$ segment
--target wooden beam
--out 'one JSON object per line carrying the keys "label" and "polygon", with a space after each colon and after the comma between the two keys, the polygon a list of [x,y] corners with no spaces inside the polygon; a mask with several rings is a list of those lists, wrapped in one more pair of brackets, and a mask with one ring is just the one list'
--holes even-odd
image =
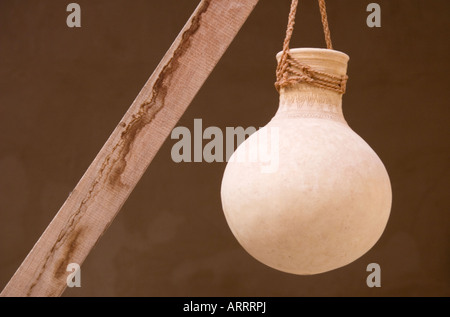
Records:
{"label": "wooden beam", "polygon": [[119,124],[52,221],[2,292],[0,296],[60,296],[66,287],[67,267],[69,263],[82,264],[88,254],[111,223],[167,137],[170,133],[253,9],[259,0],[202,0]]}

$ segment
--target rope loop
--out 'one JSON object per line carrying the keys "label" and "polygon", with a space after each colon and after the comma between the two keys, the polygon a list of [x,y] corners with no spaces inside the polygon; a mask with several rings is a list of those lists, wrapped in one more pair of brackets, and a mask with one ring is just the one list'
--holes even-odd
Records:
{"label": "rope loop", "polygon": [[[286,32],[286,36],[283,45],[283,50],[276,71],[277,80],[275,86],[278,91],[285,87],[304,82],[314,86],[335,91],[341,94],[345,93],[348,76],[347,75],[339,76],[316,70],[309,66],[302,63],[298,60],[292,57],[289,51],[290,43],[294,29],[296,12],[297,12],[298,0],[292,0],[288,20],[288,24]],[[320,9],[321,17],[327,49],[333,49],[328,21],[327,17],[325,0],[318,0]]]}

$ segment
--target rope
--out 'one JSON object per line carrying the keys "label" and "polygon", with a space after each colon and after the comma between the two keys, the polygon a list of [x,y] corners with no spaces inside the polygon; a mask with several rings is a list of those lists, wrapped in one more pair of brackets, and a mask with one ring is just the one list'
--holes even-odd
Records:
{"label": "rope", "polygon": [[328,23],[325,0],[318,0],[321,16],[322,23],[325,37],[326,44],[328,49],[333,49],[331,39],[331,35]]}
{"label": "rope", "polygon": [[[341,94],[345,93],[347,79],[347,75],[339,76],[316,70],[309,66],[302,63],[291,56],[289,52],[289,48],[294,28],[296,15],[298,4],[298,0],[292,0],[290,11],[288,19],[288,24],[286,32],[286,36],[283,45],[283,50],[277,67],[276,74],[277,80],[275,84],[278,91],[282,88],[293,85],[298,83],[305,82],[311,85],[318,87],[335,91]],[[327,49],[333,49],[332,46],[331,37],[326,10],[325,0],[318,0]]]}

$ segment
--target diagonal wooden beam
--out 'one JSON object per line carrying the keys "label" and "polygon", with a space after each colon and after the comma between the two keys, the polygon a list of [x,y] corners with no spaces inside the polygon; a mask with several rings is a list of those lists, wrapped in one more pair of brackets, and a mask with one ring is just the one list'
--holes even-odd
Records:
{"label": "diagonal wooden beam", "polygon": [[45,231],[2,292],[0,296],[60,296],[65,289],[67,275],[66,268],[69,263],[82,264],[88,254],[111,223],[165,140],[211,72],[259,0],[202,0],[162,60],[86,172]]}

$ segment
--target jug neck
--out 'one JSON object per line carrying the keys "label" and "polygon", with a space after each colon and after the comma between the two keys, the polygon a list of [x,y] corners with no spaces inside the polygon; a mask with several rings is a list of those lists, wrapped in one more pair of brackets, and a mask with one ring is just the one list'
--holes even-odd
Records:
{"label": "jug neck", "polygon": [[276,116],[303,117],[312,117],[328,119],[343,122],[345,122],[342,109],[342,94],[329,90],[312,86],[308,84],[297,84],[296,86],[280,89],[280,101],[278,110]]}
{"label": "jug neck", "polygon": [[[280,89],[280,103],[277,116],[315,117],[334,120],[336,121],[345,122],[342,110],[342,93],[337,91],[315,86],[309,83],[299,82]],[[302,64],[306,65],[318,71],[337,76],[345,76],[346,74],[349,57],[344,53],[335,50],[312,48],[298,48],[289,50],[290,56]],[[282,53],[282,51],[276,55],[279,62]]]}

